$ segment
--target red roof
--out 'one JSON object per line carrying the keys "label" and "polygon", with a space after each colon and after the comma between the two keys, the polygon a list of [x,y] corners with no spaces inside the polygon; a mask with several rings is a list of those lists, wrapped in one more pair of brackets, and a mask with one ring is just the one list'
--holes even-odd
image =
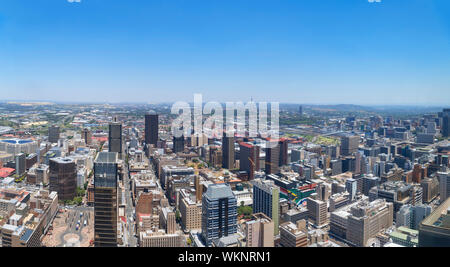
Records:
{"label": "red roof", "polygon": [[253,146],[250,144],[243,142],[241,142],[240,145],[248,148],[252,148]]}
{"label": "red roof", "polygon": [[12,168],[8,168],[4,167],[6,168],[0,168],[0,176],[1,178],[5,178],[11,175],[11,174],[16,170]]}

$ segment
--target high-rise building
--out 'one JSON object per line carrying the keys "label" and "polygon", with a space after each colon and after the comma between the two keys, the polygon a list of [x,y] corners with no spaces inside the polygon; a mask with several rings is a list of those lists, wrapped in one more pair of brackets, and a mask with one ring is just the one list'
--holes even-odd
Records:
{"label": "high-rise building", "polygon": [[235,165],[235,154],[234,137],[232,137],[224,136],[222,140],[222,167],[226,169],[234,169]]}
{"label": "high-rise building", "polygon": [[286,139],[281,139],[279,142],[279,166],[284,166],[288,164],[288,143]]}
{"label": "high-rise building", "polygon": [[260,169],[259,158],[259,147],[248,143],[242,142],[240,144],[240,170],[243,171],[247,172],[248,176],[248,180],[253,180],[255,171]]}
{"label": "high-rise building", "polygon": [[109,152],[115,152],[119,154],[120,156],[122,153],[122,124],[118,122],[113,122],[109,124],[109,133],[108,138],[109,148]]}
{"label": "high-rise building", "polygon": [[255,179],[252,183],[253,185],[253,213],[263,213],[272,219],[274,227],[274,233],[276,236],[279,232],[279,221],[280,213],[279,209],[280,205],[279,202],[280,188],[275,185],[274,181],[268,180]]}
{"label": "high-rise building", "polygon": [[270,141],[268,142],[269,146],[264,150],[266,151],[265,166],[265,170],[266,174],[278,174],[279,172],[279,161],[280,147],[278,143],[279,142],[274,142]]}
{"label": "high-rise building", "polygon": [[191,195],[186,190],[182,189],[180,192],[180,199],[179,208],[182,220],[182,225],[183,229],[187,231],[196,230],[201,230],[202,211],[201,202],[195,201]]}
{"label": "high-rise building", "polygon": [[273,233],[274,226],[273,221],[267,216],[263,213],[257,213],[252,215],[252,220],[247,222],[246,223],[246,232],[247,242],[246,247],[274,247],[274,231]]}
{"label": "high-rise building", "polygon": [[450,172],[446,171],[448,172],[438,172],[440,189],[440,199],[441,203],[442,203],[447,200],[450,196]]}
{"label": "high-rise building", "polygon": [[60,137],[60,127],[58,126],[53,125],[48,128],[48,139],[50,143],[58,143],[58,141]]}
{"label": "high-rise building", "polygon": [[443,113],[443,117],[442,134],[443,137],[450,137],[450,109],[444,109]]}
{"label": "high-rise building", "polygon": [[326,225],[328,222],[328,217],[327,202],[309,197],[307,200],[307,206],[309,219],[310,217],[316,226],[320,227]]}
{"label": "high-rise building", "polygon": [[89,129],[85,128],[84,130],[83,128],[82,135],[82,139],[85,140],[85,144],[88,145],[92,144],[92,133]]}
{"label": "high-rise building", "polygon": [[220,239],[220,238],[233,235],[237,232],[237,200],[230,187],[225,184],[215,184],[209,186],[202,199],[202,236],[207,246],[211,246],[214,240]]}
{"label": "high-rise building", "polygon": [[441,202],[442,204],[437,208],[426,218],[420,223],[419,228],[419,247],[450,247],[450,198],[445,199],[447,200]]}
{"label": "high-rise building", "polygon": [[158,141],[159,123],[158,115],[156,114],[146,114],[145,117],[145,143],[148,145],[152,145],[156,146]]}
{"label": "high-rise building", "polygon": [[345,136],[341,138],[341,151],[342,155],[347,156],[349,156],[358,151],[359,144],[360,140],[360,137],[358,136]]}
{"label": "high-rise building", "polygon": [[117,233],[118,211],[117,182],[118,184],[118,154],[115,152],[99,152],[94,163],[94,243],[96,247],[112,247],[117,246]]}
{"label": "high-rise building", "polygon": [[407,204],[409,205],[403,205],[397,213],[396,216],[396,227],[404,226],[409,228],[411,229],[418,230],[420,224],[426,217],[430,215],[432,210],[431,206],[421,204],[416,206],[411,205]]}
{"label": "high-rise building", "polygon": [[302,116],[303,114],[303,106],[299,106],[299,115]]}
{"label": "high-rise building", "polygon": [[147,192],[143,191],[145,192],[140,193],[136,206],[136,214],[140,213],[141,214],[150,215],[152,214],[153,206],[153,196],[152,192]]}
{"label": "high-rise building", "polygon": [[176,230],[176,217],[175,213],[171,208],[167,207],[163,207],[160,212],[159,220],[160,222],[160,228],[165,229],[167,234],[175,234]]}
{"label": "high-rise building", "polygon": [[15,160],[16,172],[17,175],[21,175],[25,173],[26,169],[26,156],[24,153],[20,153],[15,156]]}
{"label": "high-rise building", "polygon": [[185,147],[185,140],[184,136],[179,137],[175,137],[174,135],[173,140],[173,152],[176,153],[183,152]]}
{"label": "high-rise building", "polygon": [[49,187],[50,191],[54,191],[58,193],[58,198],[61,200],[72,200],[76,196],[77,176],[77,170],[75,161],[71,158],[53,158],[49,160]]}

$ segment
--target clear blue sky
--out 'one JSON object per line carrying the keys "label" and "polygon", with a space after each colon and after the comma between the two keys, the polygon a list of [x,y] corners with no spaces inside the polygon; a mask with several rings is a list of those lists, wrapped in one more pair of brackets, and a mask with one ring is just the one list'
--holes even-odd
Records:
{"label": "clear blue sky", "polygon": [[296,103],[411,104],[445,105],[450,103],[450,0],[384,0],[380,3],[370,3],[366,0],[117,0],[83,0],[79,3],[71,3],[66,0],[1,0],[0,9],[0,100],[102,101],[115,102],[125,101],[154,102],[167,101],[193,101],[193,93],[203,93],[204,100],[229,101],[243,100],[276,101]]}

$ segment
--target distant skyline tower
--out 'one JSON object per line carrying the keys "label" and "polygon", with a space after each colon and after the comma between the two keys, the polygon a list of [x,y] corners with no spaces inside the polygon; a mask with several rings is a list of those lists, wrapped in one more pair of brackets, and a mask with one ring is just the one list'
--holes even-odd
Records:
{"label": "distant skyline tower", "polygon": [[185,140],[184,136],[179,137],[175,137],[174,135],[173,140],[173,152],[176,153],[183,152],[185,147]]}
{"label": "distant skyline tower", "polygon": [[118,122],[113,122],[109,124],[109,133],[108,138],[109,148],[109,152],[115,152],[119,154],[120,156],[122,153],[122,124]]}
{"label": "distant skyline tower", "polygon": [[302,116],[303,116],[303,107],[301,104],[299,107],[299,115]]}
{"label": "distant skyline tower", "polygon": [[279,153],[280,151],[279,158],[279,166],[284,166],[288,164],[288,143],[287,139],[286,139],[282,138],[284,139],[280,139],[279,144]]}
{"label": "distant skyline tower", "polygon": [[159,116],[156,114],[146,114],[145,117],[145,143],[148,145],[152,145],[157,146],[158,139],[159,125]]}
{"label": "distant skyline tower", "polygon": [[48,128],[48,139],[50,143],[58,143],[58,141],[60,137],[60,127],[55,125],[53,125]]}
{"label": "distant skyline tower", "polygon": [[443,115],[442,136],[445,137],[450,137],[450,109],[444,109],[443,111]]}
{"label": "distant skyline tower", "polygon": [[118,184],[118,154],[115,152],[99,152],[94,163],[94,243],[96,247],[113,247],[117,246],[117,233],[118,211],[117,182]]}
{"label": "distant skyline tower", "polygon": [[[265,149],[266,151],[265,166],[265,170],[266,174],[278,174],[279,172],[279,165],[280,147],[278,141],[277,141]],[[275,142],[273,141],[267,141],[270,142]]]}
{"label": "distant skyline tower", "polygon": [[253,180],[255,171],[259,170],[260,166],[259,161],[259,151],[260,151],[258,146],[255,146],[249,143],[241,142],[240,145],[240,170],[243,171],[247,172],[249,181]]}
{"label": "distant skyline tower", "polygon": [[232,137],[224,136],[222,140],[222,167],[229,170],[234,169],[235,165],[235,152],[234,141],[234,137]]}
{"label": "distant skyline tower", "polygon": [[82,139],[85,140],[85,144],[88,145],[92,144],[92,133],[88,128],[84,128],[82,132]]}

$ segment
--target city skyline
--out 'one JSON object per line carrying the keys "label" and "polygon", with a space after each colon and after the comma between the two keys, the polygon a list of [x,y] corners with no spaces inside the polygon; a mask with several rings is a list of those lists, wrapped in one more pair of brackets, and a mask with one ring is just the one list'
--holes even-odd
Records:
{"label": "city skyline", "polygon": [[450,99],[450,63],[448,2],[442,0],[386,1],[372,3],[364,0],[340,1],[285,1],[274,3],[270,1],[259,1],[257,6],[250,1],[240,2],[238,7],[231,2],[215,2],[153,1],[149,4],[130,0],[125,7],[122,1],[91,1],[72,2],[62,1],[34,1],[30,3],[7,1],[0,10],[0,84],[3,99],[7,101],[35,101],[39,99],[55,102],[94,102],[105,103],[134,102],[155,103],[192,100],[193,93],[202,93],[206,101],[274,101],[286,103],[327,104],[446,106]]}

